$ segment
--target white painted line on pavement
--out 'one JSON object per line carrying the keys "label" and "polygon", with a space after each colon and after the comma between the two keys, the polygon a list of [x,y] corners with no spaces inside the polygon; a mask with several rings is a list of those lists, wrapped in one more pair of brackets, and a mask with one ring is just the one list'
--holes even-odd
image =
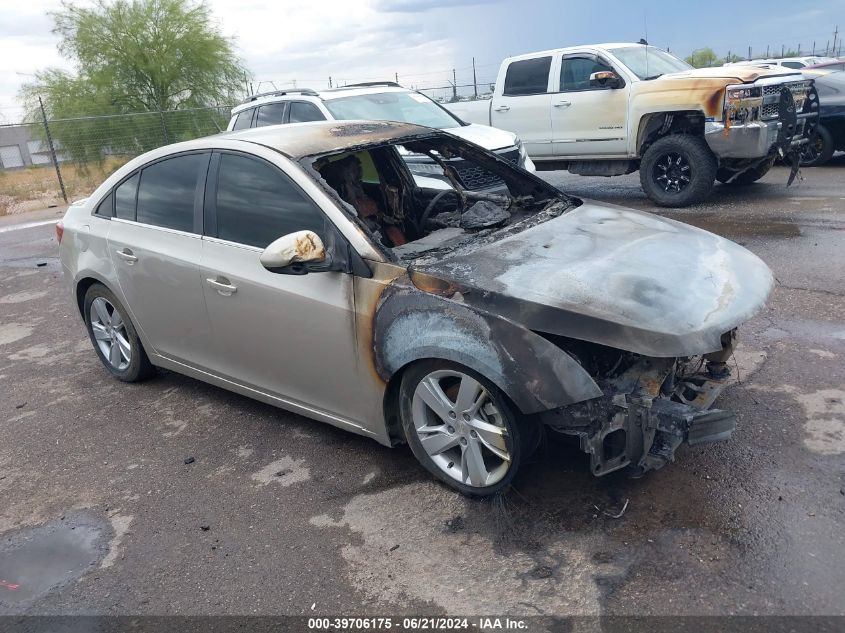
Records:
{"label": "white painted line on pavement", "polygon": [[36,221],[20,224],[8,226],[0,226],[0,233],[4,233],[19,230],[57,223],[60,219],[50,219],[48,220]]}

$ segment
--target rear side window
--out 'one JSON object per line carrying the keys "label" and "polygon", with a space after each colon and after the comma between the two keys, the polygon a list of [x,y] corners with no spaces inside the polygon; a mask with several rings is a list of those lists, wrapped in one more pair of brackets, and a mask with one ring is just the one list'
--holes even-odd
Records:
{"label": "rear side window", "polygon": [[552,56],[512,62],[507,69],[503,93],[509,96],[517,96],[543,94],[547,92],[549,75],[551,66]]}
{"label": "rear side window", "polygon": [[255,126],[258,127],[280,124],[284,123],[284,117],[285,103],[273,103],[259,107]]}
{"label": "rear side window", "polygon": [[262,248],[284,235],[301,230],[311,230],[322,237],[324,233],[324,223],[322,213],[313,201],[300,191],[290,178],[274,167],[262,161],[234,154],[221,154],[216,200],[218,237],[225,240]]}
{"label": "rear side window", "polygon": [[233,130],[238,130],[245,129],[250,127],[251,121],[253,114],[254,109],[249,109],[244,111],[243,111],[237,115],[233,128]]}
{"label": "rear side window", "polygon": [[113,216],[114,194],[109,192],[109,195],[104,198],[97,207],[95,211],[95,214],[102,217],[107,217],[109,218]]}
{"label": "rear side window", "polygon": [[135,220],[136,200],[139,177],[137,173],[116,188],[115,193],[115,217],[126,220]]}
{"label": "rear side window", "polygon": [[321,112],[318,107],[310,103],[304,102],[291,102],[290,106],[289,123],[300,122],[320,121],[325,120],[325,116]]}
{"label": "rear side window", "polygon": [[168,159],[155,163],[142,170],[138,191],[137,214],[137,221],[143,223],[192,233],[194,224],[194,203],[201,172],[207,165],[207,154],[189,154]]}

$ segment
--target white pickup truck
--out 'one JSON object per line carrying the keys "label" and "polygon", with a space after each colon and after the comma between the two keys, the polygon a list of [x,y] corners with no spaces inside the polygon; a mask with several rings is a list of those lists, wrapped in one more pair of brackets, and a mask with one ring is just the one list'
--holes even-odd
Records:
{"label": "white pickup truck", "polygon": [[512,131],[520,137],[538,170],[566,169],[579,175],[616,176],[639,170],[643,191],[658,205],[680,207],[700,202],[711,190],[715,181],[745,185],[760,179],[779,156],[793,165],[790,184],[797,172],[799,147],[806,143],[818,120],[818,99],[812,82],[793,69],[741,66],[695,69],[661,49],[643,44],[620,43],[564,48],[508,58],[502,63],[491,99],[447,104],[448,108],[463,120]]}

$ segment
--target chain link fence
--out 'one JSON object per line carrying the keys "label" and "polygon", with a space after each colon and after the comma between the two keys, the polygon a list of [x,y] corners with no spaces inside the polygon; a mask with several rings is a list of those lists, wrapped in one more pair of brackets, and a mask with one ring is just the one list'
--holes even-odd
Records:
{"label": "chain link fence", "polygon": [[225,130],[230,116],[230,106],[59,119],[0,126],[0,215],[21,212],[65,203],[88,195],[109,175],[132,158],[160,146],[210,135]]}

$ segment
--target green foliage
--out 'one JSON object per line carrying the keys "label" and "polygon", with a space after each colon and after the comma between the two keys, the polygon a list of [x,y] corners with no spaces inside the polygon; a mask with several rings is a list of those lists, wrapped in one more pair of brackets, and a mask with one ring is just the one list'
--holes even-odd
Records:
{"label": "green foliage", "polygon": [[742,61],[744,58],[732,53],[728,55],[727,55],[725,60],[726,64],[728,62],[732,63],[735,62]]}
{"label": "green foliage", "polygon": [[718,64],[720,60],[714,51],[710,47],[694,50],[685,60],[687,63],[696,68],[708,67],[713,66]]}
{"label": "green foliage", "polygon": [[23,87],[20,94],[30,120],[41,120],[38,98],[42,99],[49,119],[150,112],[156,114],[117,117],[92,121],[55,122],[50,128],[66,153],[79,160],[100,160],[105,153],[137,153],[163,144],[217,131],[226,124],[219,112],[212,110],[194,110],[194,114],[168,113],[160,116],[160,111],[189,110],[236,102],[243,91],[246,73],[234,50],[233,43],[219,32],[206,5],[188,0],[97,0],[96,4],[81,6],[64,2],[61,10],[52,14],[56,32],[60,37],[59,51],[76,65],[77,73],[50,68],[36,73],[34,80]]}

